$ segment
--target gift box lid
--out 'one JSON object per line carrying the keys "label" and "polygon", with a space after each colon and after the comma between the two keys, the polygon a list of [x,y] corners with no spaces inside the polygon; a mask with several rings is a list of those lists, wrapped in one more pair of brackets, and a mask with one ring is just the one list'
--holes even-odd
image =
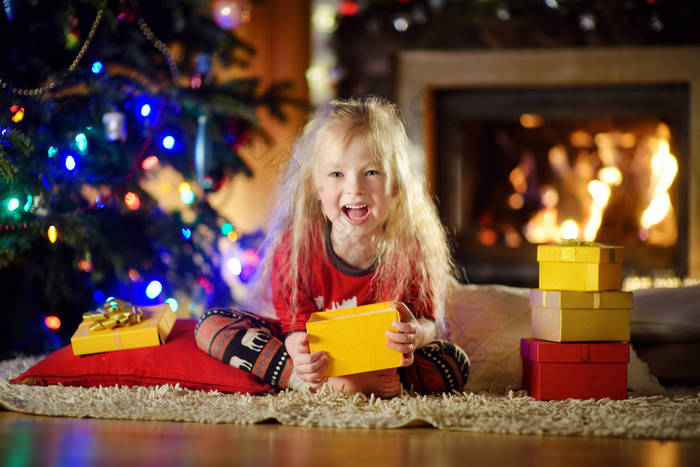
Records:
{"label": "gift box lid", "polygon": [[629,344],[621,342],[583,343],[567,343],[551,342],[528,338],[521,338],[521,354],[526,359],[542,363],[589,363],[593,362],[606,363],[629,363]]}
{"label": "gift box lid", "polygon": [[610,246],[599,244],[572,241],[567,243],[557,244],[544,244],[538,245],[537,252],[537,262],[568,262],[591,263],[610,263],[623,262],[624,258],[624,248],[621,246]]}
{"label": "gift box lid", "polygon": [[530,305],[538,307],[570,309],[631,309],[633,306],[633,292],[611,291],[596,292],[530,289]]}
{"label": "gift box lid", "polygon": [[306,324],[309,341],[309,348],[312,353],[319,350],[326,351],[330,359],[323,376],[339,376],[396,367],[400,366],[403,355],[386,345],[386,331],[391,330],[393,321],[400,321],[400,315],[395,305],[389,301],[362,306],[312,313]]}

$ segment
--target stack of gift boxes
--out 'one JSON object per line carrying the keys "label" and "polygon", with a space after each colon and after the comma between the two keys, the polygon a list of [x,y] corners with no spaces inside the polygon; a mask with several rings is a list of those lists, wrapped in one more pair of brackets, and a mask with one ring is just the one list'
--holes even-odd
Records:
{"label": "stack of gift boxes", "polygon": [[537,256],[539,267],[539,289],[532,289],[530,297],[532,338],[521,339],[521,351],[523,359],[523,385],[531,396],[539,400],[549,400],[601,398],[622,399],[627,398],[627,367],[629,359],[630,314],[632,307],[632,292],[621,292],[623,251],[622,247],[573,242],[557,245],[539,245]]}

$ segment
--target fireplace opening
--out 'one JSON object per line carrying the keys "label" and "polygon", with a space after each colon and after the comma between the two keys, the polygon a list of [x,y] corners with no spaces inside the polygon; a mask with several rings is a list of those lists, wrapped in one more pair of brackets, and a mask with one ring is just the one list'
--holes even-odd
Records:
{"label": "fireplace opening", "polygon": [[571,238],[625,246],[625,275],[687,275],[688,232],[689,88],[684,83],[651,86],[532,88],[486,88],[437,90],[434,94],[434,187],[442,220],[453,235],[456,261],[465,271],[467,280],[476,283],[497,283],[530,287],[537,286],[536,244]]}

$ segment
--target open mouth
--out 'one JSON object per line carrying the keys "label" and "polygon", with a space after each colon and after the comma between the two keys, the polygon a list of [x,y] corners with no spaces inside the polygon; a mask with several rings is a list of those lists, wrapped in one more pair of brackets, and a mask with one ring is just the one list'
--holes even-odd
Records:
{"label": "open mouth", "polygon": [[354,205],[346,205],[341,208],[343,212],[349,220],[356,222],[360,222],[365,220],[369,214],[369,210],[367,204],[356,204]]}

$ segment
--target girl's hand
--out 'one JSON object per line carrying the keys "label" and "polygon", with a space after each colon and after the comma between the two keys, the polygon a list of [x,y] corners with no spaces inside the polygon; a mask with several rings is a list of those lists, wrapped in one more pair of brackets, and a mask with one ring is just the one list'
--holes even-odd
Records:
{"label": "girl's hand", "polygon": [[401,318],[401,322],[392,322],[394,331],[387,331],[386,336],[390,339],[387,343],[387,346],[402,353],[404,356],[400,366],[410,366],[414,360],[414,351],[426,344],[426,333],[424,328],[414,316],[405,304],[401,302],[393,302],[399,312]]}
{"label": "girl's hand", "polygon": [[328,363],[328,356],[325,352],[321,351],[310,353],[308,343],[309,339],[307,333],[303,332],[294,332],[285,338],[285,347],[291,358],[294,368],[301,379],[308,383],[311,389],[316,390],[327,381],[327,378],[323,378],[322,375],[326,368]]}

